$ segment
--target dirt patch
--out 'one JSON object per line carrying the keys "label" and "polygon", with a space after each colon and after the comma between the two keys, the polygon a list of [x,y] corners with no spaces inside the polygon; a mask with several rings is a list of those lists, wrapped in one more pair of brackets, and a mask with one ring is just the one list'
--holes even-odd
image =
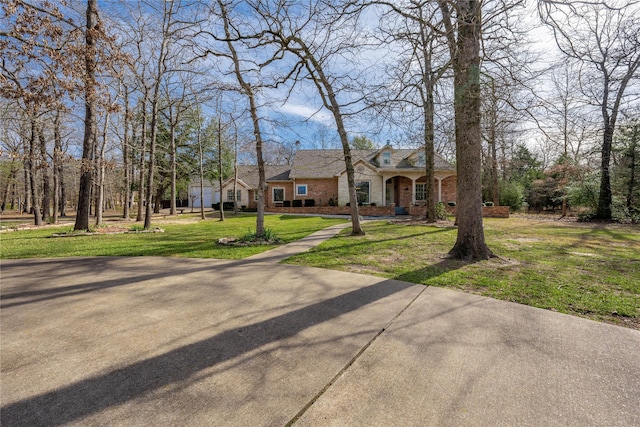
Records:
{"label": "dirt patch", "polygon": [[267,240],[263,239],[249,240],[245,240],[234,238],[226,237],[224,238],[220,238],[217,243],[219,245],[225,246],[242,247],[253,246],[276,245],[280,245],[284,243],[281,239],[273,239]]}

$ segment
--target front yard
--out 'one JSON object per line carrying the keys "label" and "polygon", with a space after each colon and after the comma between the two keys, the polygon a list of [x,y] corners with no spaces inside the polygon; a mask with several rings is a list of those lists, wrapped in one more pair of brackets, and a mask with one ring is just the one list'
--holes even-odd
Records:
{"label": "front yard", "polygon": [[456,230],[449,222],[434,226],[384,221],[365,223],[366,237],[348,237],[349,230],[307,253],[290,258],[285,262],[375,275],[434,286],[453,288],[482,295],[640,329],[640,229],[636,226],[612,224],[585,224],[573,222],[521,217],[506,219],[485,219],[485,236],[488,244],[498,257],[488,261],[469,263],[447,259],[445,255],[455,242]]}

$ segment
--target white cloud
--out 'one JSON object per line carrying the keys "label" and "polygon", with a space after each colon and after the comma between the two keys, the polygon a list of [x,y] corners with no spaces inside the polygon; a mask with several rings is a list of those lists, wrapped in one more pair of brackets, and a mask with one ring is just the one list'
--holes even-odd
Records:
{"label": "white cloud", "polygon": [[320,123],[326,126],[330,126],[334,125],[333,118],[329,112],[324,109],[317,110],[319,109],[309,106],[287,102],[283,105],[275,109],[278,113],[293,115],[302,118],[302,119]]}

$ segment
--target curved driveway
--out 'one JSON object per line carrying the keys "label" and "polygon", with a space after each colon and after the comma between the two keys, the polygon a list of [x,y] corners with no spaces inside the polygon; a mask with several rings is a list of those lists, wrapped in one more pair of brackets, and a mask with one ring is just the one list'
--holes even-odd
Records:
{"label": "curved driveway", "polygon": [[0,422],[1,426],[68,425],[98,425],[281,426],[292,422],[305,426],[397,426],[526,425],[625,426],[640,425],[640,332],[538,309],[449,290],[343,272],[279,264],[279,260],[308,249],[334,234],[341,226],[323,230],[301,241],[242,260],[234,261],[172,258],[88,258],[5,260],[1,261]]}

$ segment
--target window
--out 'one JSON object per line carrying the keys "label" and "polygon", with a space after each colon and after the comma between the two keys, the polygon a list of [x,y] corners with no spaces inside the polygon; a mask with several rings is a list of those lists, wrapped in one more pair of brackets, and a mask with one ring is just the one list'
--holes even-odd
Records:
{"label": "window", "polygon": [[356,193],[358,204],[366,204],[370,203],[370,181],[356,181],[355,184],[356,189]]}
{"label": "window", "polygon": [[302,185],[296,185],[296,195],[299,196],[307,196],[307,193],[308,189],[306,184]]}
{"label": "window", "polygon": [[425,154],[426,153],[422,152],[418,154],[416,162],[416,166],[425,166]]}
{"label": "window", "polygon": [[[227,201],[234,201],[233,192],[233,190],[227,190]],[[237,201],[241,201],[241,190],[237,190]]]}
{"label": "window", "polygon": [[383,162],[383,165],[390,165],[391,163],[391,152],[387,151],[386,151],[382,153]]}
{"label": "window", "polygon": [[284,188],[273,188],[273,201],[276,202],[280,202],[284,201],[285,197],[285,193]]}
{"label": "window", "polygon": [[418,201],[422,200],[426,200],[426,184],[424,183],[416,183],[415,186],[415,200]]}

